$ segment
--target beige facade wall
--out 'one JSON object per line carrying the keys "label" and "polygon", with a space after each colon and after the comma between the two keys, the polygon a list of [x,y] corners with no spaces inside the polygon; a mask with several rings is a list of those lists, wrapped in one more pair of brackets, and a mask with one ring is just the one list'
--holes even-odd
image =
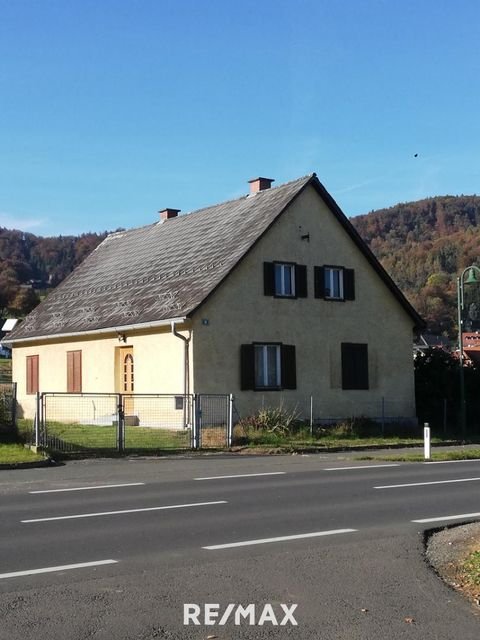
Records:
{"label": "beige facade wall", "polygon": [[[32,418],[35,411],[35,395],[26,395],[26,356],[39,355],[39,391],[44,392],[67,392],[67,351],[81,350],[82,356],[82,393],[118,393],[123,391],[120,366],[121,354],[124,349],[133,348],[134,362],[134,392],[145,393],[184,394],[184,365],[185,359],[184,342],[171,333],[170,326],[146,332],[126,333],[126,342],[120,342],[116,333],[110,336],[103,334],[82,339],[75,338],[70,341],[52,341],[13,347],[12,378],[16,382],[20,417]],[[149,422],[155,422],[152,411],[146,402],[136,404],[135,412],[140,412],[140,406],[145,416],[150,413]],[[75,403],[79,414],[83,414],[89,402],[88,398],[83,404],[79,400]],[[183,325],[178,331],[188,339],[191,332]],[[171,418],[178,418],[182,423],[181,412],[174,412]]]}
{"label": "beige facade wall", "polygon": [[[381,416],[383,401],[386,416],[415,417],[412,345],[413,321],[361,253],[313,188],[309,186],[295,201],[222,285],[199,310],[193,321],[194,384],[196,392],[231,392],[235,394],[237,409],[241,416],[247,415],[263,405],[277,405],[280,401],[305,413],[309,411],[310,396],[313,396],[315,418],[347,417],[352,415]],[[240,391],[240,344],[254,342],[280,342],[296,346],[297,390],[277,392]],[[290,261],[307,266],[308,297],[301,299],[283,299],[264,296],[263,261]],[[355,300],[342,302],[314,298],[313,267],[324,265],[336,265],[355,269]],[[341,387],[341,342],[368,343],[370,390],[344,391]],[[300,238],[308,233],[310,240]]]}

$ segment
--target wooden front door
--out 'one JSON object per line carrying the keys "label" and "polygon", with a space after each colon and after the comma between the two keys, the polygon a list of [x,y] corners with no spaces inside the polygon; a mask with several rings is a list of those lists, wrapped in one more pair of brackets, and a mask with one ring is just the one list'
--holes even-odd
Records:
{"label": "wooden front door", "polygon": [[[125,394],[133,394],[135,390],[134,367],[134,360],[133,347],[121,348],[120,369],[121,392]],[[124,399],[124,409],[125,415],[133,415],[134,411],[134,402],[133,398],[127,398]]]}

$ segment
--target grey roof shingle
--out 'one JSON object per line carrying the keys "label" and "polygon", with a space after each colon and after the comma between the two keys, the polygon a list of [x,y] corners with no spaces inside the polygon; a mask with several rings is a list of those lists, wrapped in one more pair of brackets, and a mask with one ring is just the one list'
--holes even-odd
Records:
{"label": "grey roof shingle", "polygon": [[246,196],[159,223],[110,235],[37,307],[8,335],[8,342],[34,338],[119,328],[188,316],[215,290],[228,274],[299,193],[309,184],[313,185],[355,243],[417,325],[421,328],[423,321],[393,282],[316,176],[312,174],[274,188],[261,191],[252,196]]}
{"label": "grey roof shingle", "polygon": [[210,294],[283,210],[314,176],[306,176],[281,186],[193,212],[164,222],[110,235],[8,336],[12,340],[81,332],[151,322],[188,315]]}

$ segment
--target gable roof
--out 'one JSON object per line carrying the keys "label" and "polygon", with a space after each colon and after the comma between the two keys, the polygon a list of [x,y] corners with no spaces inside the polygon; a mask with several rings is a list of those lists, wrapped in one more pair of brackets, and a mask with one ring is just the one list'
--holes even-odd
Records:
{"label": "gable roof", "polygon": [[313,186],[416,324],[421,326],[423,321],[396,286],[318,179],[312,174],[277,187],[200,210],[159,223],[110,235],[37,307],[8,335],[8,342],[65,336],[162,324],[188,317],[207,299],[289,205],[309,185]]}

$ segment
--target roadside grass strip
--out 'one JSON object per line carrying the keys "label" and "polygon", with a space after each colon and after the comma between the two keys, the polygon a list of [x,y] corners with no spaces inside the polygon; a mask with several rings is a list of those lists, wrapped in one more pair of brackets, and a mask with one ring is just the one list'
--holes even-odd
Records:
{"label": "roadside grass strip", "polygon": [[480,477],[475,477],[473,478],[467,478],[448,480],[435,481],[421,482],[400,484],[390,485],[376,486],[372,488],[376,489],[382,489],[403,488],[423,486],[440,485],[445,484],[460,483],[476,481],[480,481]]}
{"label": "roadside grass strip", "polygon": [[333,535],[356,532],[356,529],[338,529],[336,530],[332,530],[316,532],[301,534],[268,538],[243,541],[231,543],[213,545],[201,547],[206,550],[217,550],[228,549],[238,547],[251,546],[263,544],[282,542],[309,538],[313,538]]}
{"label": "roadside grass strip", "polygon": [[86,486],[82,487],[66,488],[57,489],[39,490],[29,491],[30,494],[42,494],[51,493],[68,492],[99,489],[116,488],[135,486],[143,486],[146,484],[143,482],[137,482],[135,483],[112,484],[106,485]]}
{"label": "roadside grass strip", "polygon": [[419,519],[412,520],[411,522],[416,523],[431,523],[436,522],[456,520],[460,520],[480,517],[480,512],[475,513],[470,513],[454,515],[445,516]]}
{"label": "roadside grass strip", "polygon": [[12,578],[39,574],[50,573],[83,568],[93,567],[118,563],[118,560],[109,559],[97,561],[80,563],[55,566],[43,568],[4,573],[0,574],[0,579]]}
{"label": "roadside grass strip", "polygon": [[117,515],[165,510],[216,505],[223,504],[227,504],[227,501],[224,500],[220,501],[193,503],[172,505],[142,508],[115,511],[68,515],[64,516],[49,517],[32,519],[21,520],[21,523],[34,523],[54,521],[87,518],[104,516]]}
{"label": "roadside grass strip", "polygon": [[212,480],[221,479],[246,478],[251,477],[270,476],[279,475],[286,475],[286,471],[280,471],[276,472],[253,473],[247,474],[225,475],[221,476],[201,477],[193,478],[193,480],[198,481]]}

